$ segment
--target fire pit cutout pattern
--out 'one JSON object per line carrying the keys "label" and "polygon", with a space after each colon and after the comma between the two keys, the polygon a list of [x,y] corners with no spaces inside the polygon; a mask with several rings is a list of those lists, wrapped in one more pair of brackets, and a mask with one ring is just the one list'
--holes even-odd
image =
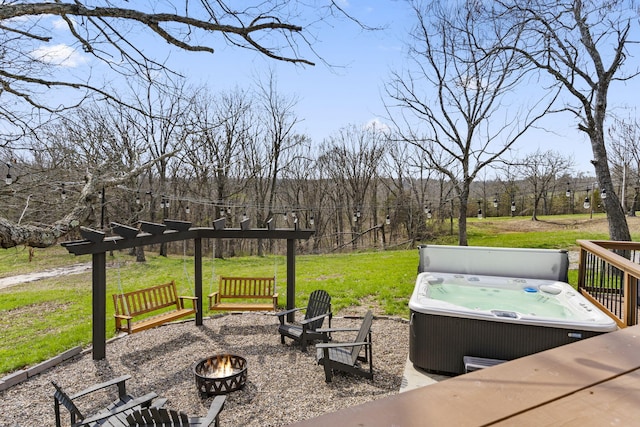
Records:
{"label": "fire pit cutout pattern", "polygon": [[193,369],[198,390],[202,395],[215,395],[226,394],[236,390],[240,389],[245,385],[247,377],[247,363],[246,359],[240,356],[228,354],[230,355],[216,355],[201,360],[195,364]]}

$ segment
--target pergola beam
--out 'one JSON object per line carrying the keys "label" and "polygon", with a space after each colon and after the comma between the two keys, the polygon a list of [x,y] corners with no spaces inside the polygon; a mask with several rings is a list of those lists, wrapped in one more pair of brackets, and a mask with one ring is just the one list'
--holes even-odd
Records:
{"label": "pergola beam", "polygon": [[103,232],[86,228],[80,229],[84,240],[64,242],[61,244],[71,253],[77,255],[92,254],[93,324],[93,360],[106,359],[106,252],[156,244],[187,240],[194,240],[194,294],[197,298],[197,310],[195,322],[198,326],[203,324],[202,291],[202,239],[274,239],[287,240],[287,309],[295,308],[295,241],[301,239],[309,239],[315,230],[301,230],[296,227],[292,229],[274,229],[269,223],[269,228],[247,228],[247,223],[243,224],[243,228],[224,228],[224,222],[214,223],[214,228],[198,227],[191,228],[189,222],[165,220],[165,224],[141,222],[140,229],[119,224],[112,223],[112,229],[121,236],[106,237]]}

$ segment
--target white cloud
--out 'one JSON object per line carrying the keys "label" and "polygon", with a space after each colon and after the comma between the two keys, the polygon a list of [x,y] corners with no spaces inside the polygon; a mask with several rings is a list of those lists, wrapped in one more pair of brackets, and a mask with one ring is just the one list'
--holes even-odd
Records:
{"label": "white cloud", "polygon": [[386,124],[382,122],[379,118],[374,118],[370,120],[364,125],[365,129],[371,129],[376,130],[382,133],[386,134],[390,132],[390,127]]}
{"label": "white cloud", "polygon": [[32,57],[37,60],[48,64],[71,68],[79,66],[87,62],[83,56],[70,46],[63,44],[58,44],[49,46],[47,45],[39,47],[30,53]]}
{"label": "white cloud", "polygon": [[[52,21],[52,25],[55,30],[65,31],[69,31],[69,26],[67,22],[61,18],[57,18]],[[71,17],[72,21],[73,23],[73,17],[72,19]]]}

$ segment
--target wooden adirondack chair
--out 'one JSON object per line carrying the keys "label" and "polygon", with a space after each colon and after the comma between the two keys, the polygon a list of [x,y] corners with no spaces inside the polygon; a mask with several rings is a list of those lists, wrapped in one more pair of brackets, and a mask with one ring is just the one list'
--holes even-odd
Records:
{"label": "wooden adirondack chair", "polygon": [[[326,382],[331,382],[333,371],[342,371],[365,377],[373,380],[371,327],[373,319],[372,311],[368,311],[365,315],[360,329],[320,329],[316,332],[328,334],[332,332],[355,331],[359,331],[354,341],[350,343],[321,343],[316,345],[317,352],[316,356],[318,364],[324,365],[325,377]],[[368,370],[363,369],[360,365],[360,361],[368,364]],[[365,353],[363,357],[359,355],[364,346]]]}
{"label": "wooden adirondack chair", "polygon": [[224,395],[219,395],[214,398],[206,417],[189,417],[186,413],[166,408],[146,408],[135,411],[128,416],[125,426],[132,427],[140,427],[163,426],[168,427],[172,426],[207,427],[219,427],[219,415],[223,408],[226,398]]}
{"label": "wooden adirondack chair", "polygon": [[[56,390],[54,394],[54,406],[56,427],[62,427],[61,421],[60,406],[64,406],[70,412],[70,423],[71,427],[102,425],[113,425],[109,423],[105,424],[105,420],[113,417],[115,419],[119,418],[123,420],[130,412],[143,407],[149,407],[153,399],[157,397],[156,393],[149,393],[141,397],[137,398],[131,395],[126,392],[126,380],[130,379],[131,375],[124,375],[105,382],[94,385],[78,393],[71,395],[67,394],[54,380],[52,383]],[[92,416],[85,416],[78,407],[75,402],[79,399],[85,397],[90,397],[92,393],[102,390],[111,386],[117,386],[118,390],[118,398],[104,410]],[[162,399],[155,404],[162,405],[167,399]]]}
{"label": "wooden adirondack chair", "polygon": [[[280,323],[278,330],[281,336],[281,343],[285,344],[285,337],[288,337],[300,343],[302,351],[306,351],[307,343],[316,340],[321,340],[325,337],[315,330],[322,327],[325,318],[328,318],[329,327],[331,327],[331,321],[332,317],[331,308],[331,298],[327,292],[323,290],[314,290],[310,295],[307,308],[296,308],[276,313],[279,319]],[[285,316],[290,313],[296,312],[301,310],[305,310],[305,317],[299,324],[291,323],[286,323]]]}

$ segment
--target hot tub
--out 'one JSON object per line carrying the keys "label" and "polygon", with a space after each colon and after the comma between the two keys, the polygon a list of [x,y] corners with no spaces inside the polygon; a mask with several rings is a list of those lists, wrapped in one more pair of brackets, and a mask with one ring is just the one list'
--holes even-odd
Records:
{"label": "hot tub", "polygon": [[409,304],[411,314],[410,329],[410,359],[415,366],[431,372],[450,374],[464,374],[463,356],[468,356],[492,359],[510,360],[531,354],[617,329],[616,323],[566,283],[554,280],[443,272],[422,272],[418,276]]}

